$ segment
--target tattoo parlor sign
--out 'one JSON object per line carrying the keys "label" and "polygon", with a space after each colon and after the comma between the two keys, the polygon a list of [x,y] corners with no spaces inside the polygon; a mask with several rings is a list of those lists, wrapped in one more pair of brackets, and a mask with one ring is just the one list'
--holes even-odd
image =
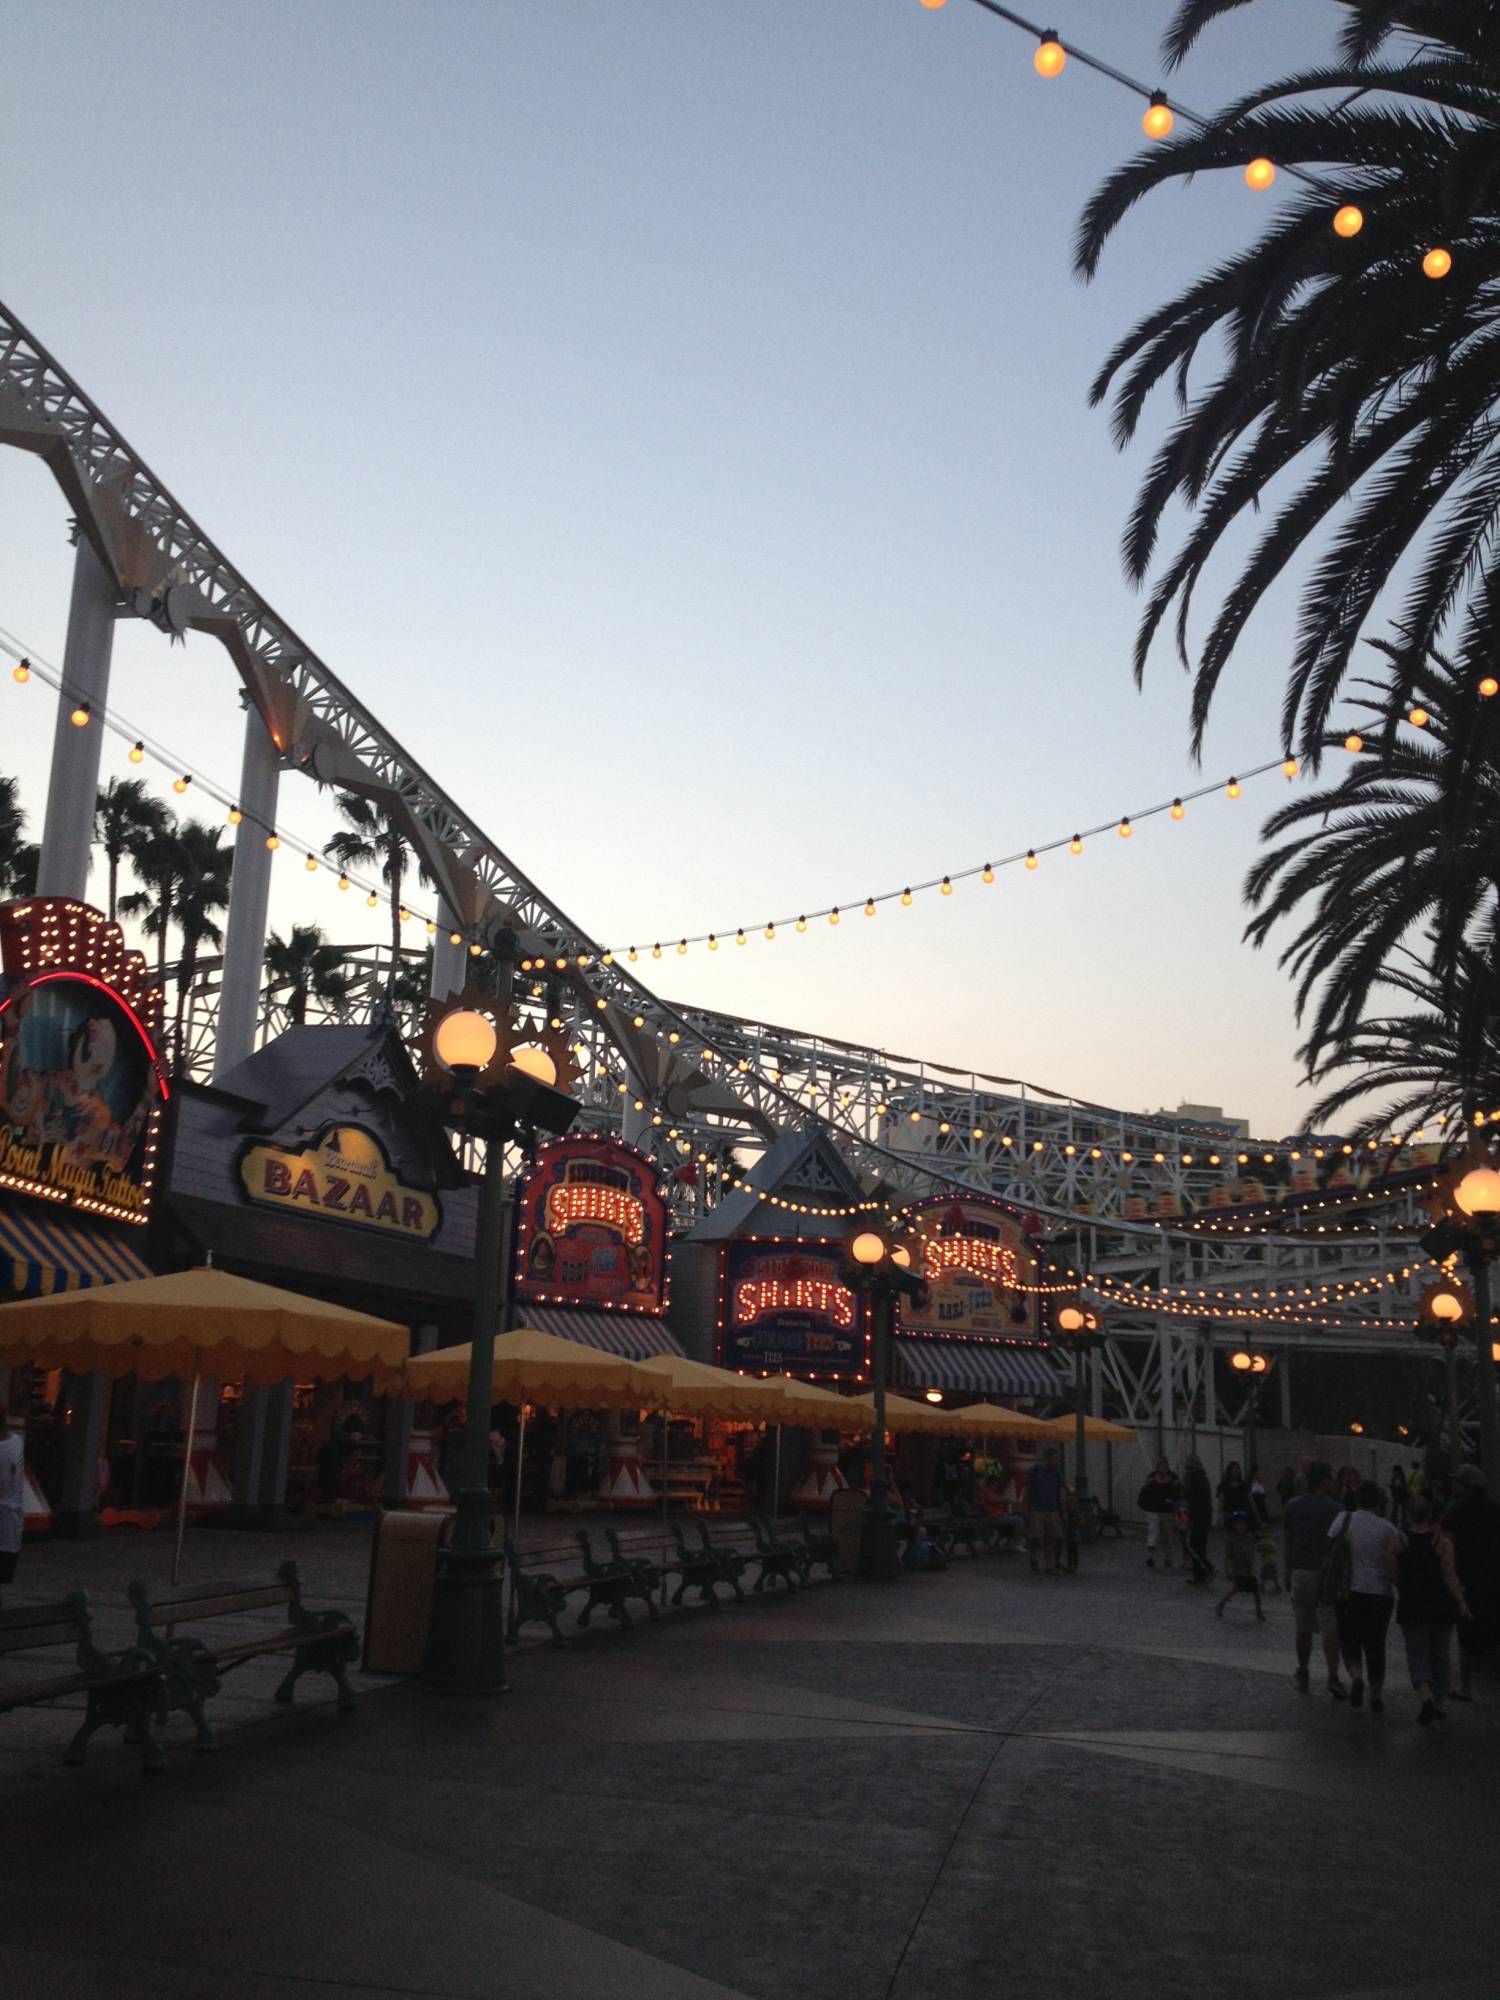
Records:
{"label": "tattoo parlor sign", "polygon": [[441,1211],[433,1192],[403,1184],[393,1172],[380,1139],[360,1126],[340,1125],[327,1128],[312,1146],[299,1152],[264,1143],[252,1144],[241,1157],[240,1174],[246,1197],[254,1204],[307,1214],[423,1241],[433,1238],[441,1223]]}

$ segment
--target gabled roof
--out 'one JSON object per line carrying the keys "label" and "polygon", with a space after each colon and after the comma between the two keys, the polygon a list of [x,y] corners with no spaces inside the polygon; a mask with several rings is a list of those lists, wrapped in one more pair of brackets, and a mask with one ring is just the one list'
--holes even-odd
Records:
{"label": "gabled roof", "polygon": [[796,1214],[760,1198],[763,1193],[817,1209],[846,1209],[865,1199],[865,1192],[842,1156],[819,1126],[782,1132],[747,1176],[750,1184],[729,1194],[687,1236],[689,1242],[716,1242],[743,1235],[841,1235],[849,1228],[849,1218]]}

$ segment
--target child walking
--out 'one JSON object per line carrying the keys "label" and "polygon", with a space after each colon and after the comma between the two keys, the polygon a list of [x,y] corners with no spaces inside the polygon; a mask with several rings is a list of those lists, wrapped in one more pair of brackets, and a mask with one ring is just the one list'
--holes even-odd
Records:
{"label": "child walking", "polygon": [[1248,1519],[1243,1512],[1237,1512],[1229,1519],[1225,1553],[1225,1567],[1230,1586],[1216,1606],[1216,1615],[1222,1619],[1226,1604],[1237,1594],[1249,1594],[1254,1598],[1256,1618],[1264,1623],[1265,1615],[1261,1602],[1260,1583],[1257,1574],[1257,1546],[1249,1531]]}

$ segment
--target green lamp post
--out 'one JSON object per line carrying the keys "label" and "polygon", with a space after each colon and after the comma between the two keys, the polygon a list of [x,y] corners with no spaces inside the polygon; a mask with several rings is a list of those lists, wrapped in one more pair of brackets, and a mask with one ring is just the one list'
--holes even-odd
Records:
{"label": "green lamp post", "polygon": [[1421,1240],[1424,1248],[1440,1261],[1461,1254],[1468,1268],[1472,1288],[1475,1353],[1475,1393],[1479,1430],[1481,1463],[1488,1491],[1500,1492],[1500,1398],[1497,1394],[1494,1333],[1492,1327],[1491,1267],[1500,1249],[1500,1172],[1492,1165],[1487,1151],[1477,1148],[1453,1164],[1439,1192],[1440,1220]]}
{"label": "green lamp post", "polygon": [[847,1243],[849,1262],[843,1274],[845,1284],[868,1300],[871,1317],[871,1385],[874,1409],[869,1497],[862,1526],[857,1573],[862,1580],[888,1582],[899,1577],[899,1560],[894,1518],[889,1507],[886,1461],[886,1398],[895,1302],[900,1295],[919,1297],[924,1286],[913,1268],[911,1251],[895,1235],[867,1226],[856,1231]]}

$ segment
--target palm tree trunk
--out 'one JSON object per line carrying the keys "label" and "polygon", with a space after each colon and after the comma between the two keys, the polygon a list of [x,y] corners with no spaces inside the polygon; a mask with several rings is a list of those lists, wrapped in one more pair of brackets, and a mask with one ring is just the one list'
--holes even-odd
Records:
{"label": "palm tree trunk", "polygon": [[309,998],[309,987],[305,982],[294,985],[289,998],[289,1020],[292,1025],[305,1025]]}
{"label": "palm tree trunk", "polygon": [[401,903],[403,870],[401,850],[393,844],[389,857],[389,881],[391,893],[392,957],[387,986],[387,997],[393,999],[401,961]]}
{"label": "palm tree trunk", "polygon": [[177,992],[174,1027],[175,1068],[180,1072],[184,1066],[184,1038],[186,1003],[196,966],[196,940],[185,934],[178,970]]}
{"label": "palm tree trunk", "polygon": [[107,849],[108,873],[108,916],[111,923],[117,920],[117,898],[119,865],[120,855],[112,849]]}

